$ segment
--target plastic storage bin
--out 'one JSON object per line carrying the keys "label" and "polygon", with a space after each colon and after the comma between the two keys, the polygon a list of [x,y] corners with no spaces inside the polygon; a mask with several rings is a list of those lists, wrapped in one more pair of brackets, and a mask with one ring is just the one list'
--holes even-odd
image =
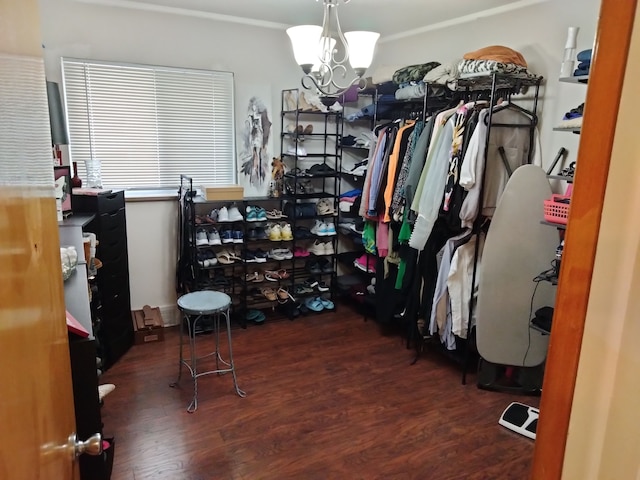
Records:
{"label": "plastic storage bin", "polygon": [[569,196],[554,194],[550,200],[544,200],[544,219],[548,222],[562,224],[567,224],[570,204],[568,203],[559,202],[558,200],[570,200]]}

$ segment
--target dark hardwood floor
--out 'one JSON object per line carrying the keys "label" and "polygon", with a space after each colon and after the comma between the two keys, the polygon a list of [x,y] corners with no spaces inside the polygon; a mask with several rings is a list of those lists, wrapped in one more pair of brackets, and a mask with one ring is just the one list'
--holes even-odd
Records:
{"label": "dark hardwood floor", "polygon": [[[306,479],[527,479],[533,453],[533,442],[498,425],[499,415],[512,400],[538,406],[539,399],[478,390],[473,373],[463,387],[459,367],[438,352],[426,352],[415,365],[410,365],[413,355],[399,336],[382,336],[375,322],[367,322],[348,307],[340,306],[339,312],[298,318],[294,321],[280,320],[233,331],[233,346],[239,384],[248,394],[243,400],[234,393],[231,376],[206,376],[199,379],[199,408],[193,415],[185,412],[193,391],[189,379],[183,376],[181,389],[169,388],[177,373],[178,328],[167,329],[166,341],[133,347],[122,359],[101,377],[101,383],[114,383],[118,388],[104,399],[103,414],[105,433],[116,436],[113,480]],[[198,336],[199,345],[212,345],[213,335]]]}

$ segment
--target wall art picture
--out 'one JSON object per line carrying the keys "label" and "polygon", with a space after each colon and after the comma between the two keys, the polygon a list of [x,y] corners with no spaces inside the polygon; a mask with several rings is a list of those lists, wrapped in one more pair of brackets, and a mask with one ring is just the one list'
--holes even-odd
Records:
{"label": "wall art picture", "polygon": [[244,188],[244,197],[267,197],[271,180],[271,162],[270,145],[272,125],[266,103],[259,96],[252,96],[248,101],[247,108],[240,117],[244,122],[240,129],[240,145],[238,157],[239,175],[239,182]]}

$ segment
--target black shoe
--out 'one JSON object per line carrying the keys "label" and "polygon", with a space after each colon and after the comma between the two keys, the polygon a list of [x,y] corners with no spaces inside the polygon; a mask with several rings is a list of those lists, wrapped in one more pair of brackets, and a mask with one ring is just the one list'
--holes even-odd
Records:
{"label": "black shoe", "polygon": [[321,269],[321,273],[333,273],[333,268],[332,261],[331,263],[328,259],[324,259],[324,258],[319,260],[320,267]]}
{"label": "black shoe", "polygon": [[307,264],[307,271],[312,274],[317,275],[322,273],[322,271],[321,267],[319,263],[315,261],[308,261]]}

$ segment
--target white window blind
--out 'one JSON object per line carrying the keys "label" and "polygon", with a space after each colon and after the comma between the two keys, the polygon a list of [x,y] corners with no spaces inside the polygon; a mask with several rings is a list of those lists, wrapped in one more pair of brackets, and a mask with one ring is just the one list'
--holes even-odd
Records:
{"label": "white window blind", "polygon": [[228,72],[193,70],[143,65],[119,64],[62,58],[66,112],[69,131],[71,160],[76,162],[80,176],[86,181],[85,163],[92,158],[100,160],[103,187],[162,187],[179,185],[179,174],[191,175],[195,185],[221,185],[235,183],[235,169],[233,99],[233,74]]}

